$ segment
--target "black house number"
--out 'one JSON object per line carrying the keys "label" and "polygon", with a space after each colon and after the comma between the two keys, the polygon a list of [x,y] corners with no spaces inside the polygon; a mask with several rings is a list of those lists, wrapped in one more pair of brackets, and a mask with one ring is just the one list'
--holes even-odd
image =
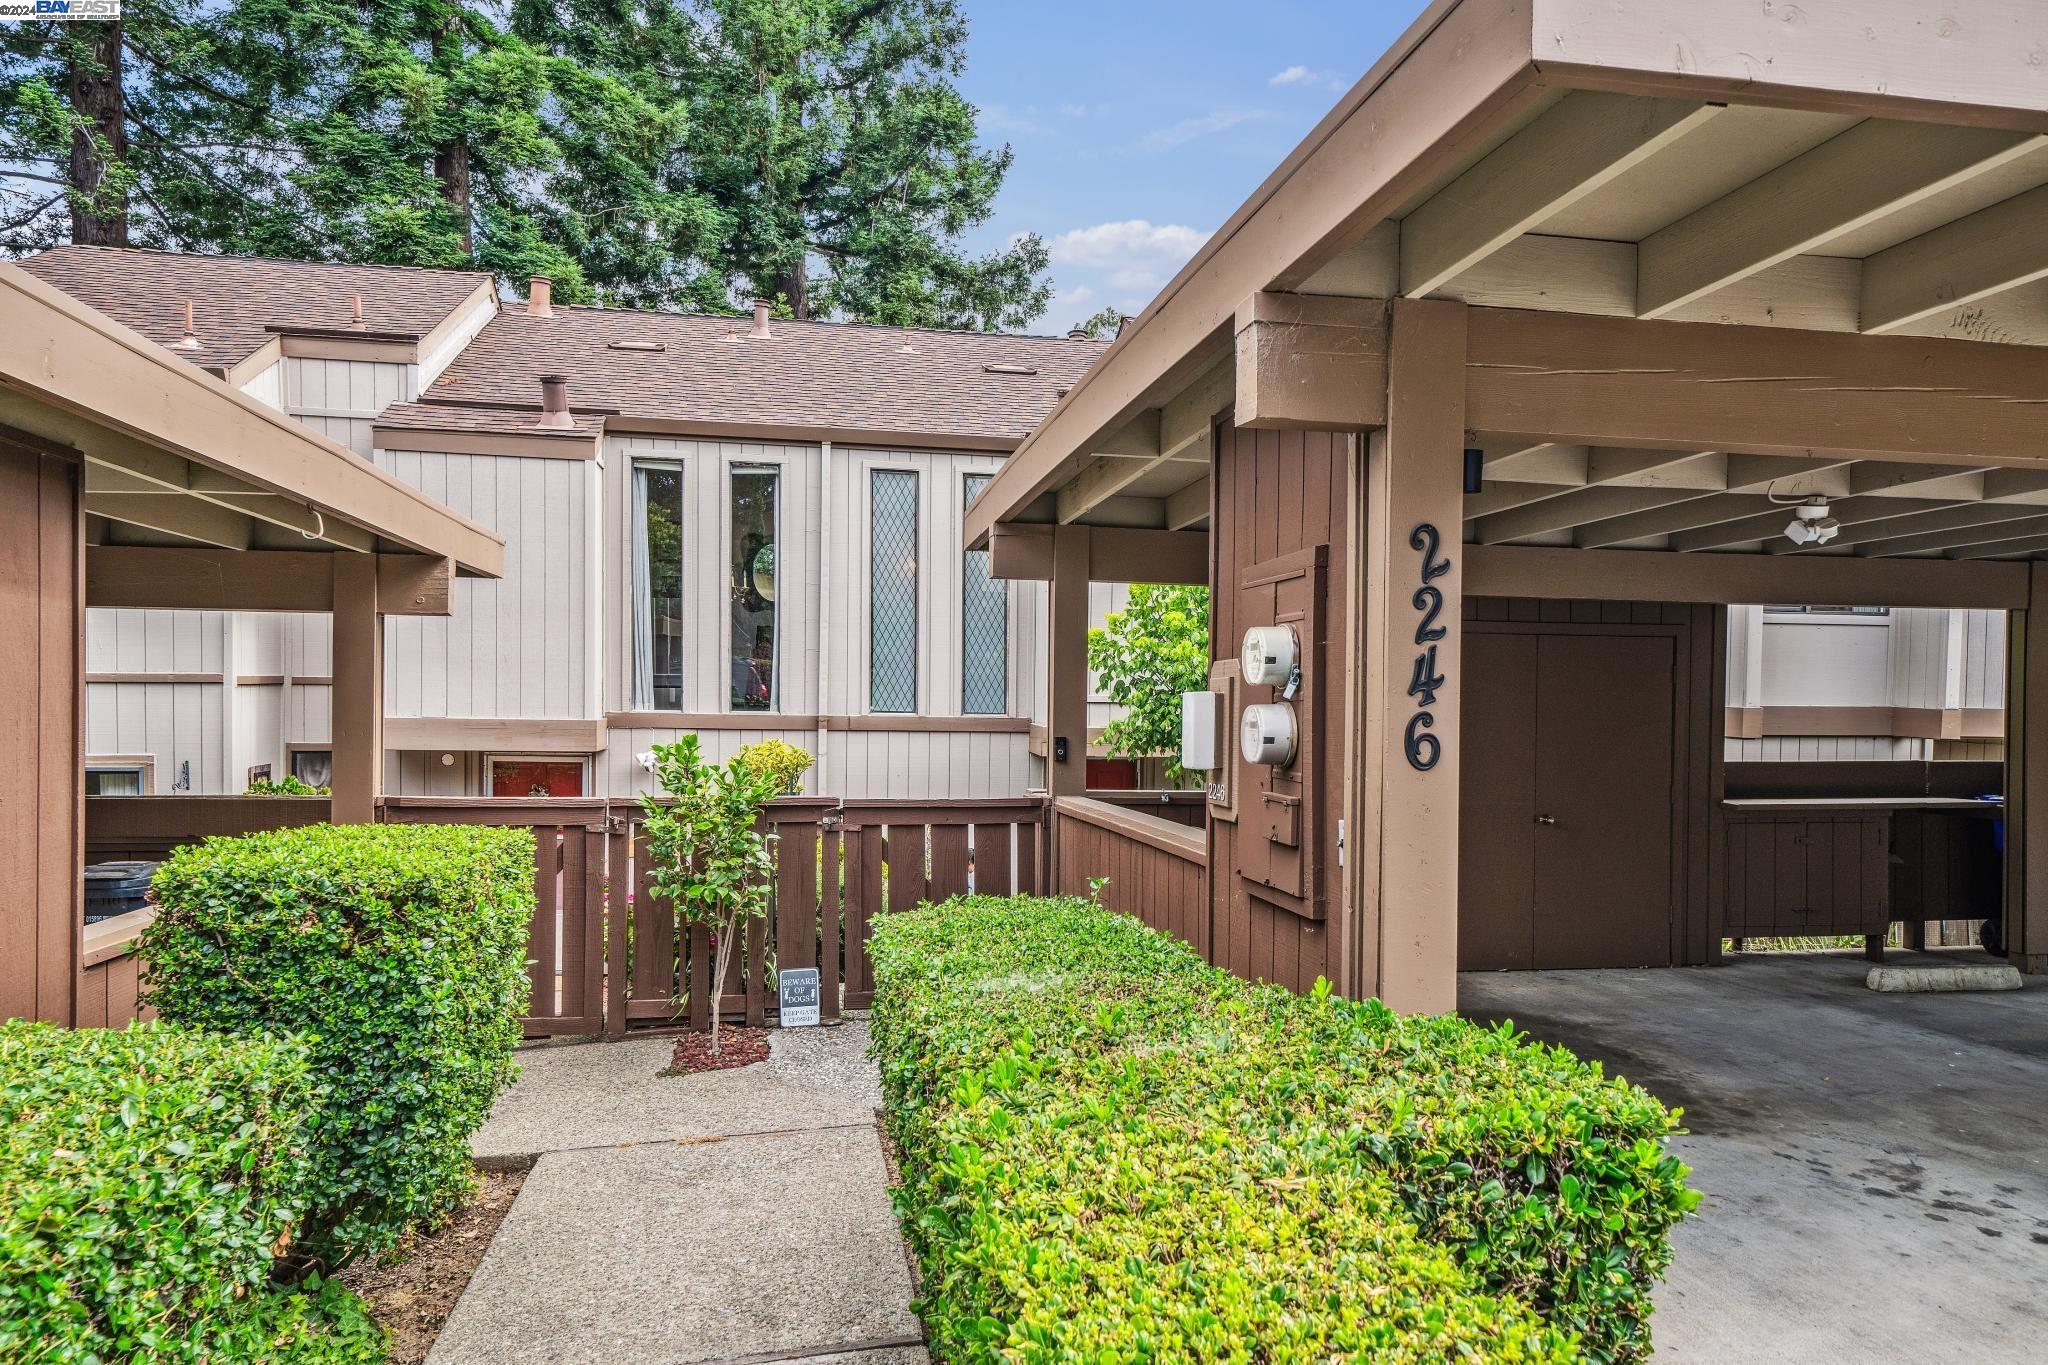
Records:
{"label": "black house number", "polygon": [[1427,771],[1437,765],[1442,753],[1441,741],[1432,732],[1434,720],[1431,708],[1435,706],[1439,690],[1447,685],[1447,678],[1438,671],[1437,643],[1447,636],[1449,628],[1438,623],[1445,606],[1444,594],[1432,581],[1446,575],[1453,565],[1441,555],[1441,536],[1434,524],[1419,523],[1409,535],[1410,546],[1421,553],[1420,583],[1410,599],[1419,616],[1413,638],[1418,650],[1407,694],[1416,699],[1417,710],[1410,718],[1404,730],[1404,747],[1407,760],[1416,771]]}

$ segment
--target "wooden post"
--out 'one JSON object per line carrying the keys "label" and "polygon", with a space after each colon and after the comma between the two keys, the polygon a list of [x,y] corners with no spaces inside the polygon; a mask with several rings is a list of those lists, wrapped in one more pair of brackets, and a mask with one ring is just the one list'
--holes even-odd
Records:
{"label": "wooden post", "polygon": [[1462,602],[1462,481],[1466,332],[1466,307],[1452,302],[1403,300],[1394,303],[1390,322],[1387,425],[1370,436],[1363,487],[1365,533],[1361,569],[1354,579],[1364,598],[1364,681],[1359,829],[1350,842],[1356,862],[1358,984],[1401,1012],[1438,1013],[1456,1008]]}
{"label": "wooden post", "polygon": [[2036,838],[2032,826],[2048,820],[2048,562],[2029,562],[2029,608],[2008,614],[2008,667],[2006,688],[2005,773],[2005,880],[2003,931],[2008,960],[2021,971],[2032,974],[2048,972],[2048,828]]}
{"label": "wooden post", "polygon": [[[1060,526],[1054,531],[1053,574],[1048,591],[1047,788],[1054,797],[1083,794],[1087,786],[1088,715],[1086,642],[1089,620],[1091,546],[1088,526]],[[1066,744],[1066,759],[1058,758],[1061,743]]]}
{"label": "wooden post", "polygon": [[383,652],[384,618],[379,605],[376,556],[338,552],[334,558],[331,730],[332,766],[332,819],[336,824],[373,822],[383,774]]}

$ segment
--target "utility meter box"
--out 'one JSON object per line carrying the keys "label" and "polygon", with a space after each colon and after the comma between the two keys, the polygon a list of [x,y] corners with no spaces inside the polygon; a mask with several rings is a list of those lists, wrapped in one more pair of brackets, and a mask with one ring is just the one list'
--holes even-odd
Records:
{"label": "utility meter box", "polygon": [[1209,690],[1182,693],[1181,766],[1191,771],[1212,771],[1223,767],[1223,695]]}
{"label": "utility meter box", "polygon": [[1293,764],[1297,752],[1298,738],[1295,710],[1291,704],[1280,702],[1250,705],[1245,709],[1240,728],[1241,753],[1246,763],[1286,768]]}

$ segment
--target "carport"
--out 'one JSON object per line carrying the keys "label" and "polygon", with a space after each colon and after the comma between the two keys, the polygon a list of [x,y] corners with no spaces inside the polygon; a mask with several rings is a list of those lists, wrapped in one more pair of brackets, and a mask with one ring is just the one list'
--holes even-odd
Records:
{"label": "carport", "polygon": [[[1970,0],[1934,13],[1912,0],[1792,8],[1598,0],[1438,0],[1156,298],[1015,454],[970,511],[969,545],[991,547],[997,573],[1052,582],[1051,746],[1086,732],[1081,614],[1063,610],[1108,563],[1207,564],[1225,761],[1209,775],[1207,919],[1189,934],[1231,969],[1303,989],[1319,978],[1411,1011],[1456,1008],[1461,953],[1485,941],[1529,946],[1521,967],[1716,964],[1730,899],[1722,728],[1726,604],[1750,602],[1997,608],[2009,614],[2004,939],[2023,971],[2048,970],[2048,665],[2048,534],[2048,13],[2026,0]],[[1239,643],[1252,626],[1291,631],[1299,669],[1266,684],[1246,674]],[[1281,764],[1237,757],[1240,720],[1292,728]],[[1807,499],[1834,538],[1798,545],[1784,531]],[[1082,789],[1080,759],[1049,764],[1054,795]]]}

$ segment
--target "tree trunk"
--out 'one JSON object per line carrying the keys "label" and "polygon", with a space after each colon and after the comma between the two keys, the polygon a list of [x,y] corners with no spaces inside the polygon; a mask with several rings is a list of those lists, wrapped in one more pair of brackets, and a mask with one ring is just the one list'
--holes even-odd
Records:
{"label": "tree trunk", "polygon": [[781,283],[781,291],[788,301],[794,319],[801,321],[809,320],[811,315],[808,304],[806,267],[803,258],[799,257],[796,263],[785,275]]}
{"label": "tree trunk", "polygon": [[720,1036],[723,990],[731,959],[733,941],[737,935],[739,916],[734,915],[718,928],[716,934],[709,1005],[710,1033],[710,1056],[719,1056],[721,1048]]}
{"label": "tree trunk", "polygon": [[434,160],[434,171],[443,199],[456,209],[460,224],[460,242],[465,253],[473,252],[473,221],[471,171],[468,146],[459,140],[437,148]]}
{"label": "tree trunk", "polygon": [[85,41],[91,53],[91,67],[74,62],[69,70],[68,95],[73,108],[86,125],[74,131],[68,166],[68,181],[76,193],[71,202],[71,241],[80,244],[125,247],[130,243],[126,192],[105,187],[111,167],[127,159],[126,123],[121,60],[122,24],[115,22],[82,26],[91,30]]}

